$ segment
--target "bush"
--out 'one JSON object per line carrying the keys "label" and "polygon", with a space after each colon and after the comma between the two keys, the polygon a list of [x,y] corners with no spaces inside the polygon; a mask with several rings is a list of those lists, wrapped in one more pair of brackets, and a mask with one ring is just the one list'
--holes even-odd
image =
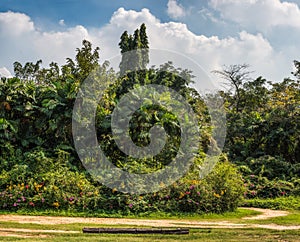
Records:
{"label": "bush", "polygon": [[299,175],[299,173],[294,173],[298,171],[297,170],[294,166],[296,166],[290,163],[285,161],[283,158],[279,157],[274,157],[267,155],[265,155],[258,158],[251,158],[253,157],[248,158],[245,162],[251,170],[252,174],[259,175],[265,177],[266,177],[270,180],[277,178],[281,180],[288,180],[292,177],[296,175]]}
{"label": "bush", "polygon": [[295,188],[295,183],[277,179],[271,180],[271,181],[267,179],[269,178],[256,176],[254,175],[250,175],[245,178],[245,182],[244,186],[245,186],[247,190],[245,191],[244,196],[246,198],[273,198],[277,197],[293,195],[297,195],[297,188]]}
{"label": "bush", "polygon": [[238,205],[240,201],[244,190],[242,178],[235,167],[227,161],[217,163],[213,170],[208,176],[201,180],[197,169],[193,170],[184,177],[170,186],[158,192],[141,196],[121,193],[98,184],[93,184],[89,181],[84,173],[73,171],[67,166],[67,154],[60,155],[57,160],[48,157],[41,149],[35,152],[24,154],[24,163],[16,165],[9,171],[2,171],[1,176],[2,192],[0,192],[0,207],[4,209],[13,211],[21,208],[32,209],[57,209],[83,211],[101,211],[126,214],[133,213],[135,214],[156,211],[171,212],[175,213],[182,212],[202,213],[207,212],[215,212],[220,213],[234,210]]}
{"label": "bush", "polygon": [[219,162],[208,176],[201,180],[199,178],[199,172],[193,171],[167,188],[160,191],[154,194],[150,194],[143,196],[139,196],[131,197],[128,207],[130,211],[135,213],[149,211],[181,212],[191,212],[196,213],[213,212],[220,213],[235,210],[242,199],[242,195],[244,190],[242,177],[235,167],[227,161],[225,162]]}
{"label": "bush", "polygon": [[97,195],[99,194],[98,188],[97,188],[91,184],[83,173],[72,171],[67,167],[68,159],[66,155],[62,155],[61,151],[57,159],[49,158],[43,150],[37,150],[31,153],[30,152],[23,154],[23,164],[16,164],[8,171],[3,170],[0,174],[0,187],[2,191],[0,193],[0,207],[10,210],[15,210],[21,208],[39,208],[43,209],[50,208],[62,208],[67,209],[72,208],[81,209],[94,208],[97,203],[94,199],[99,199]]}
{"label": "bush", "polygon": [[249,199],[245,200],[241,203],[241,206],[250,207],[264,208],[273,209],[292,210],[294,209],[296,210],[300,210],[300,197],[292,196],[287,196],[289,197],[285,197],[262,199],[257,198],[253,199]]}
{"label": "bush", "polygon": [[299,195],[300,187],[298,168],[298,164],[291,164],[278,157],[266,156],[262,156],[258,158],[248,158],[245,163],[248,165],[243,165],[238,168],[244,175],[245,186],[247,190],[244,194],[244,197],[249,199],[256,198],[271,198],[294,195],[295,196]]}

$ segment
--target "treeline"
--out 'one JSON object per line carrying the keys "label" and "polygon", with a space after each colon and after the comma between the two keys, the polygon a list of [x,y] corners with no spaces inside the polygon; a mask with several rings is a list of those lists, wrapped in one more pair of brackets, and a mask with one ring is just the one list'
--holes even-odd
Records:
{"label": "treeline", "polygon": [[[199,169],[205,157],[205,153],[213,142],[210,119],[204,100],[188,85],[194,81],[190,70],[177,69],[169,62],[157,67],[146,68],[149,61],[149,44],[144,24],[131,35],[125,31],[121,36],[120,47],[122,58],[119,71],[111,69],[108,63],[99,64],[99,48],[94,49],[89,41],[84,40],[81,48],[76,49],[75,59],[67,58],[66,64],[60,67],[55,63],[51,63],[49,68],[41,68],[41,61],[29,62],[24,65],[18,62],[14,63],[15,78],[1,78],[0,87],[0,208],[9,210],[38,208],[42,209],[53,208],[84,210],[98,210],[123,213],[161,211],[176,212],[180,211],[195,212],[222,212],[235,209],[243,197],[274,197],[300,194],[299,175],[299,111],[300,105],[299,82],[300,64],[296,62],[295,80],[287,79],[280,83],[271,83],[261,77],[254,80],[249,79],[247,65],[234,65],[217,72],[232,86],[229,90],[220,92],[224,99],[227,113],[227,137],[223,153],[213,171],[203,179],[199,180]],[[150,143],[149,129],[156,124],[160,124],[167,132],[166,137],[167,143],[161,153],[153,158],[136,160],[119,151],[111,131],[111,114],[122,96],[130,90],[146,84],[158,84],[171,88],[181,94],[189,103],[200,121],[201,145],[197,151],[195,164],[183,178],[158,192],[138,196],[119,192],[115,189],[111,189],[95,181],[83,167],[75,150],[72,134],[72,113],[76,97],[81,85],[93,71],[97,69],[97,77],[112,80],[97,109],[96,116],[96,127],[97,137],[101,147],[114,165],[130,172],[147,173],[163,168],[175,157],[180,143],[180,125],[176,116],[162,107],[152,106],[147,102],[142,103],[141,108],[135,112],[130,123],[130,134],[133,141],[142,147]],[[125,54],[133,50],[130,56]]]}
{"label": "treeline", "polygon": [[227,136],[224,151],[232,162],[238,165],[239,169],[243,174],[247,188],[245,197],[250,198],[260,197],[261,198],[269,198],[290,195],[299,195],[300,191],[300,93],[300,62],[294,61],[295,66],[294,79],[286,78],[282,82],[276,83],[268,81],[261,76],[253,80],[249,77],[250,73],[248,65],[235,65],[227,67],[223,70],[214,72],[223,78],[230,87],[227,92],[220,92],[224,98],[227,111]]}

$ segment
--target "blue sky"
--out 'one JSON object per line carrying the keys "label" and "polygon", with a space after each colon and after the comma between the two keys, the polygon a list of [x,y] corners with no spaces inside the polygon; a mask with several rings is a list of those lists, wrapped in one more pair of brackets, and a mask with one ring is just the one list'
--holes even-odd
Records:
{"label": "blue sky", "polygon": [[[168,0],[152,1],[154,0],[125,0],[111,1],[87,0],[83,1],[79,0],[44,0],[40,1],[32,0],[5,0],[0,3],[0,11],[6,11],[21,12],[29,15],[36,24],[44,29],[58,29],[57,23],[63,19],[68,26],[82,25],[86,27],[98,27],[108,23],[112,15],[118,8],[122,7],[133,10],[139,11],[143,8],[148,8],[152,14],[158,17],[162,22],[171,21],[173,20],[167,13],[167,8]],[[203,19],[196,19],[194,24],[190,20],[188,24],[190,28],[196,32],[210,33],[211,28],[202,23],[208,22]],[[199,0],[189,0],[187,6],[195,8],[198,6],[203,7],[207,7],[207,1]]]}
{"label": "blue sky", "polygon": [[226,65],[248,63],[255,72],[254,76],[262,75],[270,80],[279,81],[283,78],[288,76],[293,69],[293,59],[300,59],[300,45],[298,44],[300,35],[300,0],[293,0],[245,0],[241,1],[233,0],[162,0],[158,1],[150,0],[113,0],[109,1],[93,0],[80,1],[76,0],[0,0],[0,70],[3,74],[7,70],[12,72],[12,63],[17,60],[21,62],[32,61],[42,58],[45,67],[51,60],[63,64],[66,57],[73,57],[76,48],[80,47],[82,39],[88,39],[101,48],[101,57],[106,60],[119,53],[118,47],[119,37],[125,29],[133,32],[142,22],[146,22],[151,47],[171,50],[180,52],[193,59],[208,72]]}
{"label": "blue sky", "polygon": [[69,26],[82,25],[88,27],[98,27],[107,23],[108,23],[113,13],[120,7],[125,7],[123,8],[139,11],[143,8],[149,8],[153,14],[161,17],[161,20],[166,21],[171,20],[166,14],[167,4],[167,0],[156,1],[150,0],[116,0],[109,1],[89,0],[82,1],[80,0],[44,0],[40,1],[34,0],[5,0],[0,2],[0,10],[5,11],[9,10],[11,11],[24,13],[28,15],[39,24],[47,28],[44,23],[50,23],[51,28],[55,28],[55,23],[58,23],[62,18]]}

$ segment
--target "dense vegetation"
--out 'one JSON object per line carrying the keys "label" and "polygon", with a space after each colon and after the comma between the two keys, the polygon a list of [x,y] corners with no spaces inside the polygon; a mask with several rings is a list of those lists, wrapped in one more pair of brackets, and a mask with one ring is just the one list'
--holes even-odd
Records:
{"label": "dense vegetation", "polygon": [[300,67],[299,62],[295,61],[296,72],[294,72],[295,80],[288,78],[279,83],[275,83],[269,82],[262,77],[252,80],[248,79],[249,72],[246,65],[239,65],[231,66],[222,71],[215,72],[222,76],[233,87],[230,91],[222,93],[226,101],[227,111],[227,126],[228,128],[227,139],[224,151],[232,162],[238,165],[239,169],[243,174],[247,190],[245,193],[245,198],[272,198],[291,195],[300,196],[300,190],[300,91],[300,86],[299,75]]}
{"label": "dense vegetation", "polygon": [[[235,209],[243,196],[247,198],[268,198],[292,195],[300,196],[300,137],[299,120],[300,98],[300,62],[295,62],[295,80],[287,79],[280,83],[270,83],[261,76],[254,80],[249,79],[247,65],[234,65],[217,72],[233,87],[226,91],[220,92],[225,101],[228,130],[224,152],[214,170],[206,177],[200,180],[198,167],[203,161],[206,152],[212,142],[210,119],[204,101],[189,85],[194,80],[191,72],[187,70],[175,69],[170,62],[157,67],[146,68],[149,61],[148,52],[149,45],[146,33],[146,28],[143,24],[132,36],[124,31],[119,45],[122,54],[136,49],[134,65],[128,66],[125,54],[120,64],[120,72],[112,70],[107,62],[99,64],[99,48],[93,49],[91,43],[84,39],[82,47],[76,50],[75,60],[68,58],[66,64],[60,67],[55,63],[51,63],[49,68],[41,68],[41,60],[35,63],[29,62],[24,65],[14,62],[15,78],[2,78],[0,84],[0,208],[7,210],[15,210],[22,208],[92,210],[128,213],[159,211],[176,212],[180,211],[195,212],[222,212]],[[110,125],[112,111],[123,95],[134,88],[147,84],[159,84],[174,89],[187,99],[200,121],[201,145],[197,151],[195,164],[185,176],[170,186],[164,188],[158,192],[140,196],[122,193],[98,183],[85,170],[80,161],[74,148],[72,133],[72,112],[75,100],[81,84],[96,68],[102,77],[112,80],[105,96],[100,102],[96,113],[97,137],[102,148],[116,166],[131,172],[145,173],[160,169],[166,165],[175,156],[180,140],[180,130],[177,117],[162,107],[154,107],[145,102],[134,114],[130,124],[132,138],[135,143],[144,146],[149,144],[149,129],[155,124],[161,124],[167,132],[167,144],[160,154],[150,159],[133,159],[119,151],[113,138]]]}

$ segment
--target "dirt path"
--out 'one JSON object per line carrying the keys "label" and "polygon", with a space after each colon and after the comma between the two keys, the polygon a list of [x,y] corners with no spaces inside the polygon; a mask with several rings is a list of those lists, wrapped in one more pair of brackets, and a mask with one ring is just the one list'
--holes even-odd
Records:
{"label": "dirt path", "polygon": [[[43,238],[50,237],[46,234],[49,233],[66,233],[71,234],[80,233],[80,231],[73,231],[55,230],[46,230],[28,229],[9,228],[1,228],[0,226],[0,236],[10,237],[29,238]],[[0,225],[1,227],[1,222]]]}
{"label": "dirt path", "polygon": [[243,209],[246,209],[261,212],[261,214],[255,216],[245,217],[242,219],[249,220],[265,220],[271,218],[277,217],[286,216],[290,213],[289,212],[280,210],[262,209],[260,208],[249,208],[243,207]]}
{"label": "dirt path", "polygon": [[[284,226],[273,224],[268,224],[260,225],[262,224],[233,223],[226,221],[209,222],[205,221],[192,221],[184,219],[177,220],[167,219],[160,220],[142,219],[109,218],[94,218],[72,217],[63,217],[41,216],[4,215],[0,215],[0,236],[33,236],[29,233],[79,233],[79,231],[46,230],[14,229],[16,228],[1,228],[1,221],[10,222],[41,224],[49,225],[68,224],[76,223],[89,224],[94,224],[98,226],[103,225],[123,225],[138,226],[161,227],[178,227],[201,228],[262,228],[278,230],[296,230],[300,229],[300,225],[292,226]],[[289,215],[288,212],[284,211],[265,209],[253,208],[243,208],[261,212],[259,215],[241,218],[244,220],[260,220]],[[39,234],[36,236],[48,236]]]}

